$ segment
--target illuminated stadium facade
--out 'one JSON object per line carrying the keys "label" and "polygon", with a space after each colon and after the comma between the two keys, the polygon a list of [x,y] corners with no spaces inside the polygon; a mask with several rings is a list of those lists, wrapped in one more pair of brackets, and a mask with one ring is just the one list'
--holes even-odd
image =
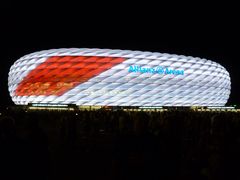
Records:
{"label": "illuminated stadium facade", "polygon": [[136,51],[101,49],[81,49],[74,48],[70,49],[56,49],[37,52],[24,56],[15,62],[10,69],[8,81],[10,95],[15,104],[26,105],[30,103],[59,104],[69,104],[99,106],[224,106],[229,98],[231,85],[229,74],[224,67],[212,61],[188,56]]}

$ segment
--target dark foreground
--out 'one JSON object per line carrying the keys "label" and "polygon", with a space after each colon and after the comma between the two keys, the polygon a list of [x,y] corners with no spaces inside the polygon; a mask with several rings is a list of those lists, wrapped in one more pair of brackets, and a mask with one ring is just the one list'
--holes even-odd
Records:
{"label": "dark foreground", "polygon": [[28,112],[12,110],[4,111],[0,117],[0,179],[30,179],[34,180],[43,179],[71,180],[74,179],[99,179],[108,180],[113,179],[120,180],[127,179],[131,180],[136,179],[145,179],[149,180],[161,179],[165,180],[172,179],[198,180],[203,179],[215,180],[228,179],[240,179],[240,114],[232,112],[198,112],[182,111],[160,112],[135,112],[113,111],[49,112],[37,111]]}

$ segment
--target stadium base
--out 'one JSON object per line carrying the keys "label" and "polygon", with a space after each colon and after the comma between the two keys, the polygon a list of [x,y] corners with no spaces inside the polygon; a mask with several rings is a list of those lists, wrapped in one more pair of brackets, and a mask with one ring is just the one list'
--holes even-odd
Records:
{"label": "stadium base", "polygon": [[21,105],[14,106],[11,108],[18,109],[23,109],[26,111],[30,110],[31,111],[37,111],[41,110],[52,111],[93,111],[97,110],[116,111],[157,111],[161,112],[168,111],[198,111],[209,112],[213,111],[234,112],[240,112],[240,110],[233,106],[209,106],[211,107],[203,106],[79,106],[72,104],[68,105],[62,104],[30,104],[25,106]]}

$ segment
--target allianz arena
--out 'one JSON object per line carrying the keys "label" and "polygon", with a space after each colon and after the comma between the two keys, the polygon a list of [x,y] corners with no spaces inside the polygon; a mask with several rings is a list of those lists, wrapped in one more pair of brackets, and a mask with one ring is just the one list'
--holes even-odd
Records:
{"label": "allianz arena", "polygon": [[99,106],[223,106],[226,104],[230,94],[231,84],[229,74],[223,66],[212,61],[204,59],[187,56],[138,51],[122,50],[75,48],[69,49],[54,49],[37,52],[23,56],[12,65],[10,69],[8,81],[10,95],[15,104],[26,105],[30,103],[59,104],[69,104]]}

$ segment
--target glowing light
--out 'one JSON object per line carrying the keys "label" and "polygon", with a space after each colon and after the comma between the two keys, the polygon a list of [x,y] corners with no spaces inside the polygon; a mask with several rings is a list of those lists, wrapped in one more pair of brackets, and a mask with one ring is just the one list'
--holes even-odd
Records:
{"label": "glowing light", "polygon": [[[191,57],[166,54],[136,51],[132,51],[101,49],[54,49],[33,53],[25,56],[16,61],[10,69],[8,81],[10,94],[15,104],[26,105],[30,103],[43,104],[75,104],[81,106],[126,106],[149,107],[172,106],[224,106],[229,98],[231,86],[229,74],[224,67],[214,62],[209,60]],[[139,66],[136,72],[129,72],[129,67]]]}

